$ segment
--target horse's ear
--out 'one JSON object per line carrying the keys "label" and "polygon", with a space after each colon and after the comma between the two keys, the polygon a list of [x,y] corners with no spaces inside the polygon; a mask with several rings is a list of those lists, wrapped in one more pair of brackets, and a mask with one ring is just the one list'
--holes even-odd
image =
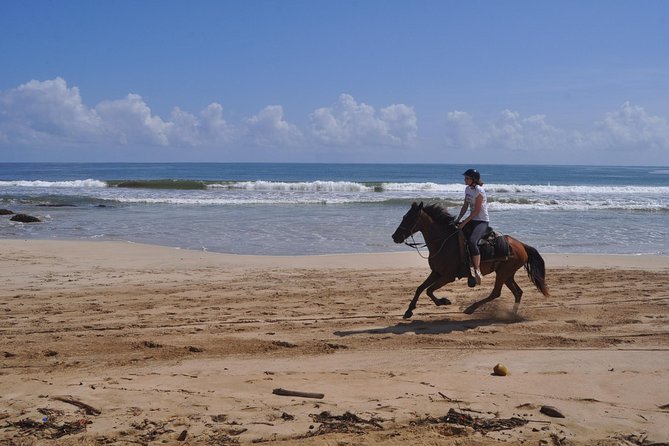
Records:
{"label": "horse's ear", "polygon": [[423,209],[423,205],[424,205],[422,201],[421,201],[418,207],[419,210],[422,210]]}

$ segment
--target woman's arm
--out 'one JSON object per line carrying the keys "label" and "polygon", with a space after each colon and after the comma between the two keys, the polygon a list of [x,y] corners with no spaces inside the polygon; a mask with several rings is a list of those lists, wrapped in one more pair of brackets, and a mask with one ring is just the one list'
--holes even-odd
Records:
{"label": "woman's arm", "polygon": [[466,212],[469,206],[469,205],[466,199],[465,200],[458,216],[456,220],[459,221],[460,221],[463,216]]}
{"label": "woman's arm", "polygon": [[[463,221],[461,223],[458,227],[459,229],[463,229],[466,224],[473,219],[473,216],[477,215],[481,211],[483,200],[483,195],[479,194],[475,199],[474,209],[471,212],[467,218]],[[463,209],[460,215],[462,216],[467,207],[463,205]]]}

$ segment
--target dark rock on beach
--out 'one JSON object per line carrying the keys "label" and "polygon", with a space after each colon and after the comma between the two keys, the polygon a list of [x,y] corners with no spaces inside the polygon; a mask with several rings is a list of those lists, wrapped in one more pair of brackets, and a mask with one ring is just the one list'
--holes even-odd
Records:
{"label": "dark rock on beach", "polygon": [[0,215],[13,215],[14,213],[13,211],[6,209],[0,209]]}
{"label": "dark rock on beach", "polygon": [[42,222],[39,218],[25,214],[17,214],[10,218],[11,221],[15,221],[25,223]]}
{"label": "dark rock on beach", "polygon": [[561,418],[565,418],[564,414],[559,410],[552,406],[550,406],[545,405],[540,408],[540,412],[548,416],[552,417]]}

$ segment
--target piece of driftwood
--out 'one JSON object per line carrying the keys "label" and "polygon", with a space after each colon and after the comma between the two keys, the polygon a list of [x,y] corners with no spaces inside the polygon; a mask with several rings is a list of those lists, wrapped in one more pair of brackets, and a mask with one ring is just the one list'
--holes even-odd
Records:
{"label": "piece of driftwood", "polygon": [[294,391],[281,388],[275,388],[272,393],[277,395],[286,396],[290,396],[320,399],[324,398],[324,394],[320,393],[315,393],[298,391]]}
{"label": "piece of driftwood", "polygon": [[70,396],[52,396],[51,399],[63,402],[74,405],[84,410],[87,415],[100,415],[101,411],[87,404],[75,399]]}

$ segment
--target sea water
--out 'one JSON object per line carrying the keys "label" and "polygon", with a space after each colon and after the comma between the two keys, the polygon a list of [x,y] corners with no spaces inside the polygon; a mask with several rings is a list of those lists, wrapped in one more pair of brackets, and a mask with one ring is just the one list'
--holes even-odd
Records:
{"label": "sea water", "polygon": [[487,191],[491,224],[498,232],[511,235],[545,253],[669,254],[669,167],[555,166],[517,165],[353,164],[233,163],[0,163],[0,207],[39,217],[43,223],[27,224],[11,222],[8,215],[0,217],[0,239],[45,239],[120,240],[192,249],[241,254],[291,255],[406,251],[411,248],[393,243],[391,236],[412,202],[439,203],[457,216],[464,198],[463,172],[472,166],[479,169]]}

